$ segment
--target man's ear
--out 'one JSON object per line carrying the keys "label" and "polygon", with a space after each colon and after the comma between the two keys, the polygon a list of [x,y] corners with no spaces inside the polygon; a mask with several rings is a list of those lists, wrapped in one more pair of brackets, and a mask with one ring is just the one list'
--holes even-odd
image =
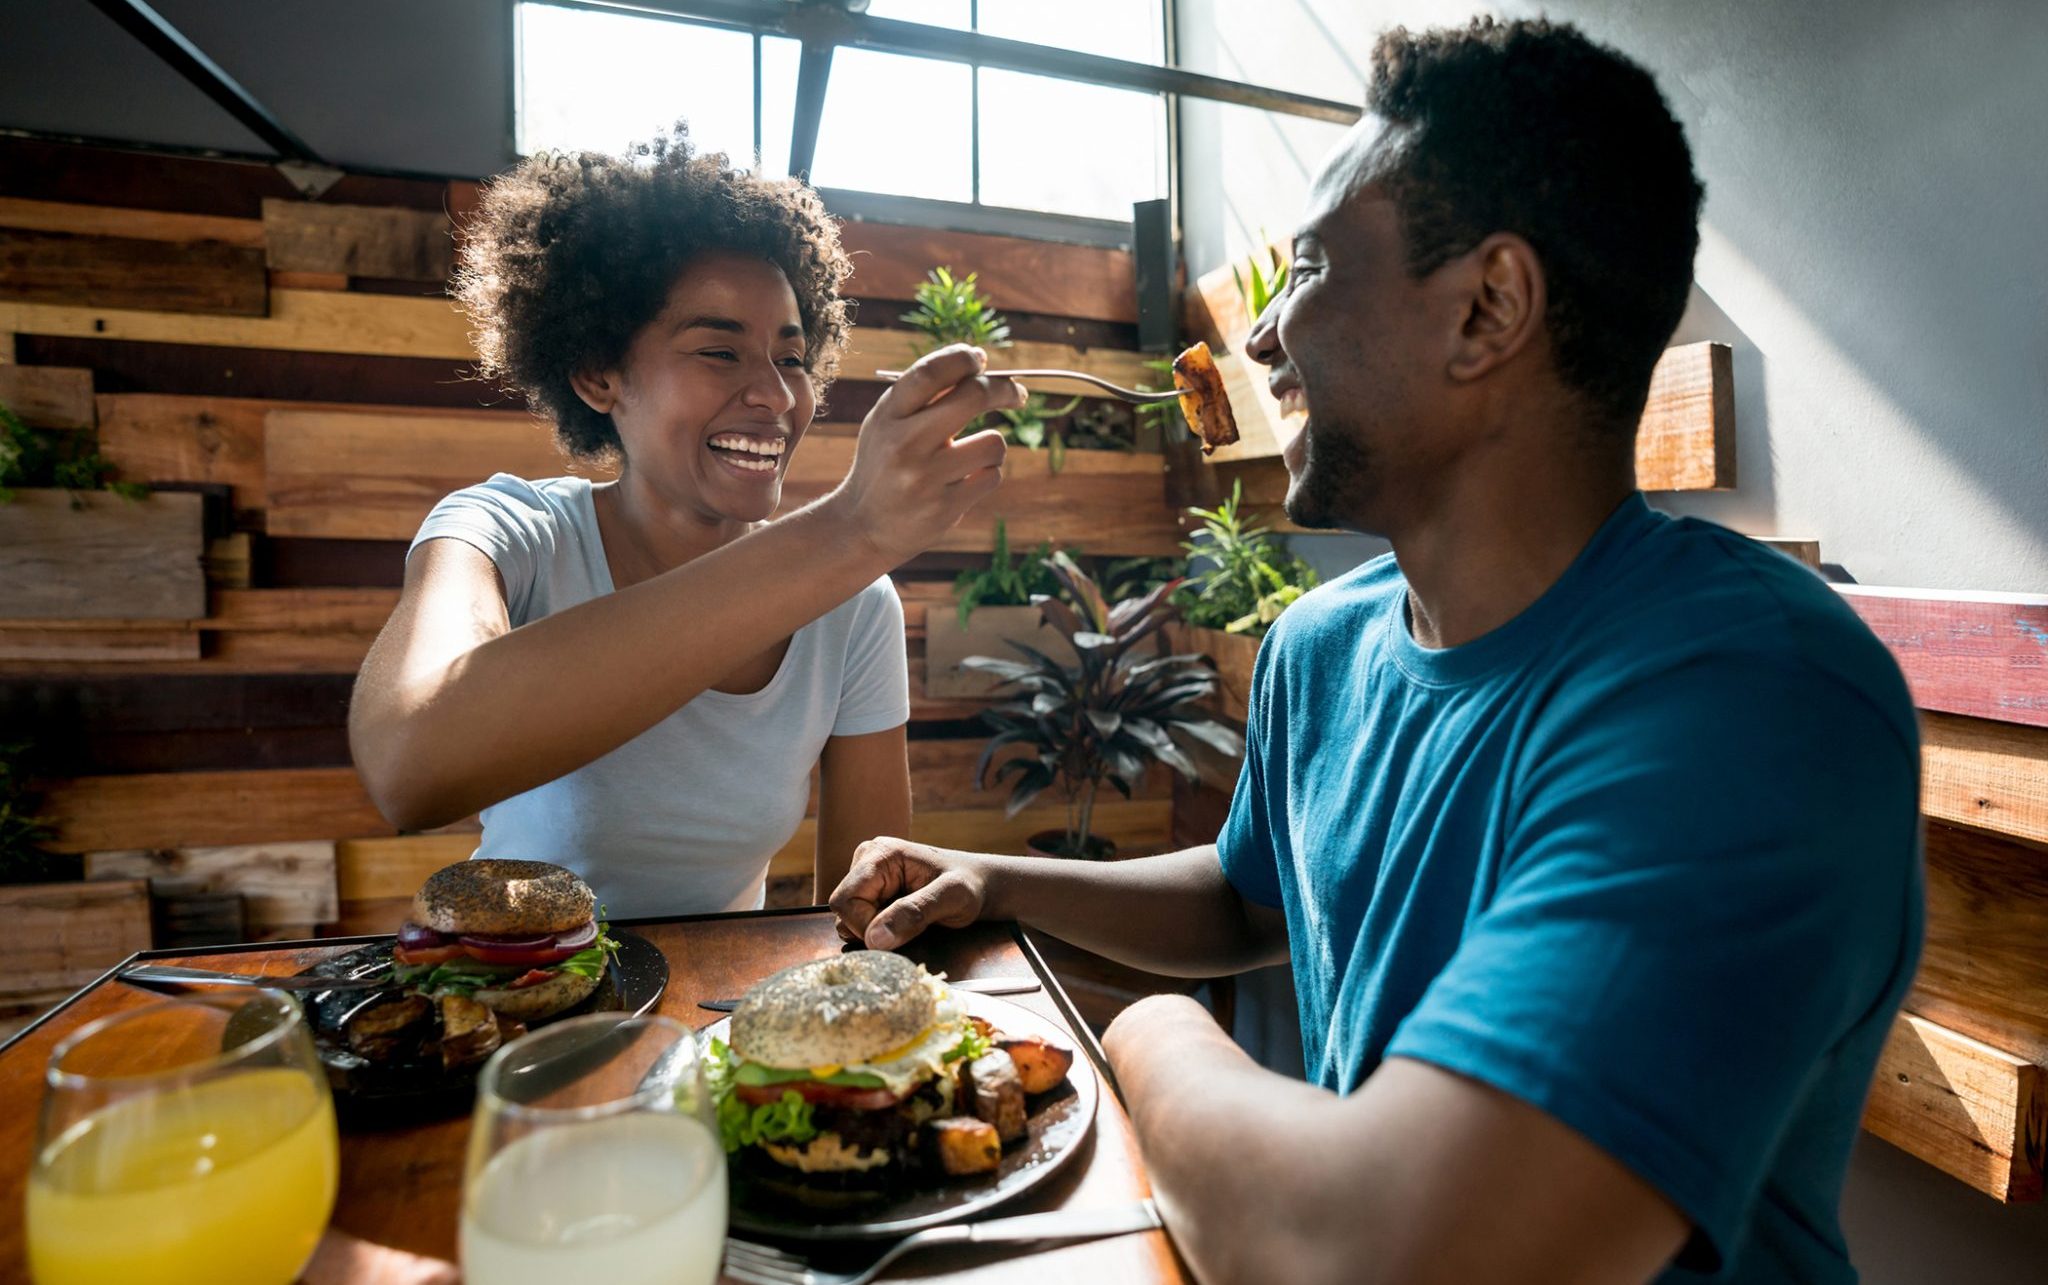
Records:
{"label": "man's ear", "polygon": [[570,379],[573,390],[586,405],[599,414],[609,414],[617,404],[622,380],[619,371],[597,371],[587,370],[574,373]]}
{"label": "man's ear", "polygon": [[1540,335],[1545,320],[1546,284],[1541,263],[1532,246],[1518,235],[1497,232],[1461,257],[1466,270],[1458,274],[1467,292],[1464,318],[1447,373],[1459,381],[1475,380],[1510,361]]}

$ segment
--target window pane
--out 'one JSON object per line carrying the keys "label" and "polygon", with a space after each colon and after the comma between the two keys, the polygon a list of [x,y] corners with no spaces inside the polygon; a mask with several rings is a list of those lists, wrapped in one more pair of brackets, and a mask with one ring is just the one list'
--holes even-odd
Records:
{"label": "window pane", "polygon": [[1131,203],[1163,196],[1166,169],[1163,103],[1154,95],[985,68],[981,72],[981,200],[984,204],[1125,221],[1131,219]]}
{"label": "window pane", "polygon": [[971,17],[969,0],[871,0],[866,13],[873,17],[912,22],[961,30],[968,29]]}
{"label": "window pane", "polygon": [[1163,58],[1163,20],[1159,0],[979,0],[978,29],[981,33],[1127,60],[1157,64]]}
{"label": "window pane", "polygon": [[739,165],[752,163],[752,40],[749,34],[664,20],[524,3],[518,9],[519,69],[518,151],[525,154],[544,149],[584,149],[616,152],[685,117],[698,150],[726,152]]}
{"label": "window pane", "polygon": [[911,57],[840,48],[832,64],[812,180],[815,185],[964,202],[972,200],[970,67]]}
{"label": "window pane", "polygon": [[791,38],[763,36],[761,58],[762,97],[761,106],[761,171],[769,177],[787,177],[794,118],[796,84],[802,43]]}

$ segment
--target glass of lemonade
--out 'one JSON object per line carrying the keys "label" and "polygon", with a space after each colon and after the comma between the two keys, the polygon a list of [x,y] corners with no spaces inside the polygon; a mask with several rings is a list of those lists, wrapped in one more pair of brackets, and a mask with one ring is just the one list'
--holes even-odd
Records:
{"label": "glass of lemonade", "polygon": [[573,1278],[609,1285],[711,1285],[720,1275],[727,1216],[725,1161],[705,1087],[695,1034],[670,1018],[593,1014],[552,1024],[502,1047],[481,1072],[468,1154],[461,1227],[461,1257],[465,1280],[474,1285],[554,1285]]}
{"label": "glass of lemonade", "polygon": [[102,1285],[143,1280],[166,1285],[289,1285],[309,1260],[329,1219],[338,1187],[337,1134],[328,1084],[298,1005],[282,993],[266,990],[234,996],[198,996],[157,1003],[91,1022],[61,1042],[51,1056],[25,1203],[30,1268],[37,1285]]}

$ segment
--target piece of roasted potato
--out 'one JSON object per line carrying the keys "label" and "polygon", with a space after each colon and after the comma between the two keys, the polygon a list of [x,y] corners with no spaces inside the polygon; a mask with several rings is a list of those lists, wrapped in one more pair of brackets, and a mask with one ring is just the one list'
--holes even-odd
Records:
{"label": "piece of roasted potato", "polygon": [[997,1037],[997,1033],[991,1022],[982,1017],[970,1015],[967,1020],[983,1038],[993,1040]]}
{"label": "piece of roasted potato", "polygon": [[1025,1094],[1014,1062],[1006,1052],[996,1049],[968,1064],[961,1078],[961,1085],[965,1098],[963,1105],[976,1117],[994,1126],[1001,1141],[1006,1143],[1023,1136],[1026,1131]]}
{"label": "piece of roasted potato", "polygon": [[381,1000],[356,1011],[346,1022],[346,1037],[351,1050],[368,1061],[381,1062],[397,1059],[431,1033],[429,1019],[433,1010],[430,1002],[417,994]]}
{"label": "piece of roasted potato", "polygon": [[927,1126],[935,1156],[942,1171],[949,1175],[960,1176],[994,1172],[1000,1164],[1001,1143],[995,1127],[982,1120],[964,1115],[932,1120]]}
{"label": "piece of roasted potato", "polygon": [[1015,1065],[1018,1078],[1025,1093],[1033,1095],[1047,1092],[1056,1087],[1064,1080],[1073,1063],[1075,1054],[1072,1049],[1041,1036],[1002,1037],[995,1042],[996,1047],[1009,1055]]}
{"label": "piece of roasted potato", "polygon": [[444,1068],[449,1069],[481,1061],[497,1049],[503,1041],[503,1035],[494,1012],[477,1000],[466,996],[451,994],[440,997],[439,1005],[442,1022],[441,1055]]}
{"label": "piece of roasted potato", "polygon": [[1239,441],[1239,433],[1221,374],[1206,343],[1199,340],[1173,360],[1172,372],[1182,411],[1191,431],[1200,439],[1204,456],[1213,453],[1216,448]]}

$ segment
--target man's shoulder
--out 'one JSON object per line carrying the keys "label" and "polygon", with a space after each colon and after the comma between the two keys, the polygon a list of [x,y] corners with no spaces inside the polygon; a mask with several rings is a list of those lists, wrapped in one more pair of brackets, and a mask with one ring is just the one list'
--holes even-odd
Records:
{"label": "man's shoulder", "polygon": [[1914,717],[1910,695],[1892,655],[1833,588],[1810,569],[1767,546],[1707,521],[1682,518],[1663,520],[1602,578],[1557,660],[1592,686],[1624,685],[1682,669],[1724,671],[1733,685],[1762,668],[1803,674],[1817,695],[1829,689],[1872,705],[1905,736],[1913,735]]}
{"label": "man's shoulder", "polygon": [[1338,629],[1353,637],[1362,623],[1400,609],[1405,602],[1406,582],[1391,552],[1372,559],[1308,591],[1276,619],[1269,632],[1275,646],[1288,639],[1301,641]]}

